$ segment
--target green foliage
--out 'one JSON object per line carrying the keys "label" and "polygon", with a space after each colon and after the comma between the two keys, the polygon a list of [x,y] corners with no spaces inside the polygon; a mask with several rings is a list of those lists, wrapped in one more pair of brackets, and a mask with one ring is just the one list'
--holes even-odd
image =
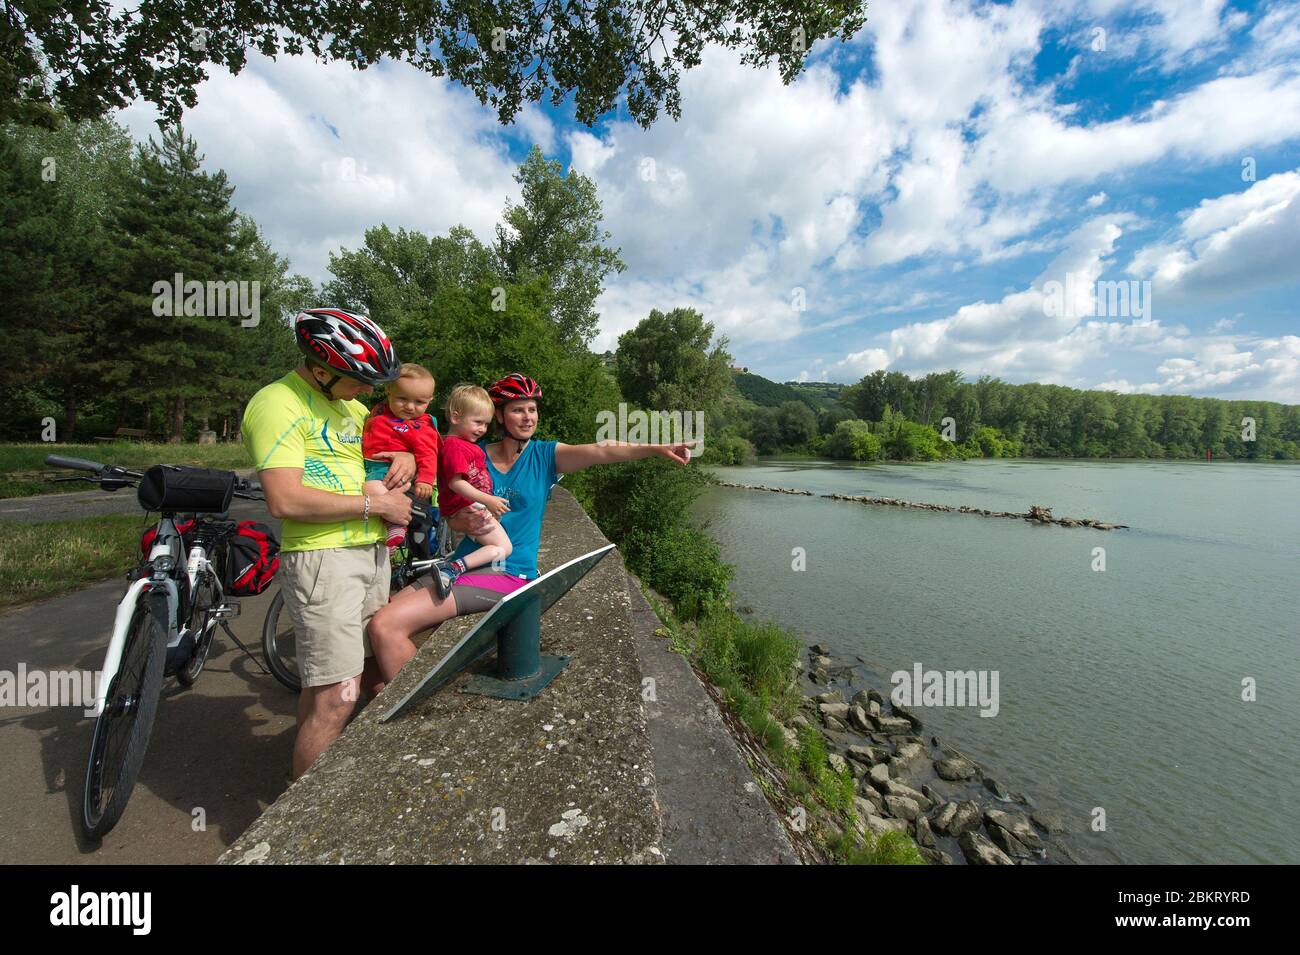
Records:
{"label": "green foliage", "polygon": [[[238,75],[251,49],[271,57],[308,55],[365,69],[383,59],[404,61],[427,73],[463,84],[484,104],[494,107],[502,124],[510,124],[525,103],[573,101],[578,120],[590,126],[621,102],[640,125],[650,127],[661,107],[680,119],[679,74],[698,64],[705,46],[723,46],[738,51],[742,63],[762,67],[774,61],[784,82],[794,80],[817,41],[835,36],[848,41],[866,21],[865,3],[818,0],[788,11],[786,5],[746,0],[709,0],[685,4],[660,0],[635,5],[625,0],[592,0],[577,13],[546,3],[495,4],[486,2],[333,4],[307,0],[284,0],[276,3],[119,5],[104,3],[23,3],[0,19],[0,122],[56,123],[55,102],[76,119],[100,116],[142,96],[173,122],[197,102],[197,85],[218,65]],[[655,52],[663,37],[673,38],[660,57]],[[792,40],[795,27],[804,31],[798,43]]]}
{"label": "green foliage", "polygon": [[832,855],[842,864],[859,865],[925,865],[915,842],[906,834],[899,832],[887,832],[875,837],[869,831],[863,838],[850,831],[846,831],[831,846]]}
{"label": "green foliage", "polygon": [[856,419],[850,419],[838,423],[834,431],[822,445],[822,453],[829,457],[843,459],[862,461],[867,460],[878,460],[881,456],[883,447],[882,438],[871,432],[869,423]]}
{"label": "green foliage", "polygon": [[596,334],[598,317],[594,307],[606,277],[625,268],[616,250],[604,245],[612,236],[600,227],[602,213],[595,182],[571,169],[566,177],[558,160],[545,160],[539,147],[534,146],[514,178],[522,186],[523,205],[508,205],[496,230],[496,252],[504,274],[519,283],[543,275],[552,289],[552,318],[564,340],[586,345]]}
{"label": "green foliage", "polygon": [[732,465],[742,465],[752,462],[756,452],[753,445],[745,438],[733,433],[725,433],[718,436],[709,436],[705,443],[704,452],[700,459],[700,464],[725,466]]}
{"label": "green foliage", "polygon": [[817,437],[818,431],[817,415],[805,403],[798,401],[787,401],[776,407],[759,407],[754,410],[749,421],[749,438],[759,453],[772,453],[780,450],[805,448]]}
{"label": "green foliage", "polygon": [[715,327],[693,308],[676,308],[666,313],[654,310],[634,328],[620,335],[614,363],[615,374],[621,394],[630,402],[647,409],[686,412],[703,411],[711,419],[732,387],[729,365],[732,358],[726,352],[727,340],[723,337],[711,346]]}
{"label": "green foliage", "polygon": [[794,384],[779,384],[759,375],[746,372],[733,372],[733,378],[736,389],[745,398],[759,406],[766,407],[777,407],[786,402],[795,401],[802,402],[817,411],[827,406],[827,399],[812,390],[805,390]]}

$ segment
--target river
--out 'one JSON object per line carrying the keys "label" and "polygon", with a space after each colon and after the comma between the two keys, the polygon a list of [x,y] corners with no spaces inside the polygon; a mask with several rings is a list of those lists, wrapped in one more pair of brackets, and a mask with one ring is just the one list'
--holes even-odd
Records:
{"label": "river", "polygon": [[[856,465],[824,460],[774,458],[750,466],[713,469],[722,480],[1023,512],[1033,503],[1051,507],[1054,514],[1128,524],[1129,530],[1101,531],[724,488],[708,490],[695,507],[737,572],[737,603],[833,650],[838,659],[860,663],[862,681],[888,692],[893,671],[915,669],[997,671],[997,715],[981,716],[978,707],[918,707],[926,728],[981,761],[1006,784],[1069,816],[1080,846],[1093,861],[1133,863],[1300,863],[1300,654],[1300,467],[1292,464],[999,460],[946,463]],[[803,549],[807,569],[796,570],[797,547]]]}

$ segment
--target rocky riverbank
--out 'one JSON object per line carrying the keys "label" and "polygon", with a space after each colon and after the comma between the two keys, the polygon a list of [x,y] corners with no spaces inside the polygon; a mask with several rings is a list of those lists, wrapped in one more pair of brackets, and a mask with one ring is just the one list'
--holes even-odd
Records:
{"label": "rocky riverbank", "polygon": [[1090,527],[1100,530],[1126,529],[1128,525],[1100,521],[1089,518],[1053,517],[1050,507],[1032,505],[1027,512],[1009,512],[970,507],[965,505],[955,507],[947,505],[905,501],[898,499],[860,495],[825,494],[817,495],[811,491],[794,488],[774,487],[763,485],[720,481],[719,486],[802,496],[819,496],[825,498],[877,506],[889,506],[983,516],[1018,519],[1043,524],[1054,524],[1067,527]]}
{"label": "rocky riverbank", "polygon": [[[792,722],[799,727],[813,727],[824,737],[832,769],[851,772],[855,781],[857,815],[866,829],[878,835],[890,831],[906,832],[914,838],[924,859],[933,864],[967,863],[992,865],[1077,863],[1083,860],[1066,842],[1068,828],[1063,815],[1037,806],[1027,794],[1011,789],[970,756],[924,732],[922,721],[909,709],[896,705],[875,688],[855,689],[855,667],[832,660],[828,647],[813,645],[803,679],[804,701]],[[836,828],[833,820],[823,819],[822,824]]]}

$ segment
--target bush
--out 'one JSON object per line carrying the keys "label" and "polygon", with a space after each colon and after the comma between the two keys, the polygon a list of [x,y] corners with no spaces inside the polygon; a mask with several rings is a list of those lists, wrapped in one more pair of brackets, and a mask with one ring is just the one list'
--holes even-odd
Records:
{"label": "bush", "polygon": [[718,545],[701,530],[691,526],[672,526],[665,528],[637,528],[626,537],[622,545],[625,557],[636,573],[652,587],[671,600],[678,615],[687,620],[693,620],[727,606],[730,598],[730,585],[734,572],[730,566],[722,561]]}
{"label": "bush", "polygon": [[851,460],[875,460],[880,458],[883,445],[879,436],[871,432],[868,423],[859,419],[850,419],[838,423],[831,435],[827,437],[823,446],[823,453],[830,457]]}
{"label": "bush", "polygon": [[722,466],[743,465],[752,462],[756,454],[754,446],[747,439],[735,434],[724,434],[718,437],[706,440],[704,451],[699,460],[703,464]]}

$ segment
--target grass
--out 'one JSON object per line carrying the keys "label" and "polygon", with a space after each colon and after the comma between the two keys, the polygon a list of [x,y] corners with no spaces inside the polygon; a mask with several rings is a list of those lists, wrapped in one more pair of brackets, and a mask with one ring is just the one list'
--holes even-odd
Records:
{"label": "grass", "polygon": [[55,454],[136,468],[161,463],[189,465],[228,469],[246,469],[252,466],[241,443],[222,443],[210,445],[131,442],[122,441],[90,444],[62,444],[46,443],[0,444],[0,498],[7,498],[84,490],[92,486],[81,482],[51,482],[48,478],[75,473],[47,467],[43,462],[46,455]]}
{"label": "grass", "polygon": [[800,728],[792,745],[782,727],[797,711],[801,697],[791,676],[799,659],[799,641],[774,623],[750,623],[729,608],[716,608],[695,621],[683,621],[651,591],[645,594],[665,626],[673,650],[686,656],[716,686],[727,705],[761,741],[775,763],[783,772],[791,795],[808,803],[820,803],[837,821],[843,835],[821,838],[829,857],[840,864],[925,864],[913,840],[904,833],[887,833],[879,837],[859,830],[854,801],[857,791],[852,773],[831,768],[825,738],[812,725]]}
{"label": "grass", "polygon": [[139,540],[147,526],[142,515],[112,515],[86,519],[32,523],[0,522],[0,609],[69,592],[90,583],[123,573],[139,560]]}

